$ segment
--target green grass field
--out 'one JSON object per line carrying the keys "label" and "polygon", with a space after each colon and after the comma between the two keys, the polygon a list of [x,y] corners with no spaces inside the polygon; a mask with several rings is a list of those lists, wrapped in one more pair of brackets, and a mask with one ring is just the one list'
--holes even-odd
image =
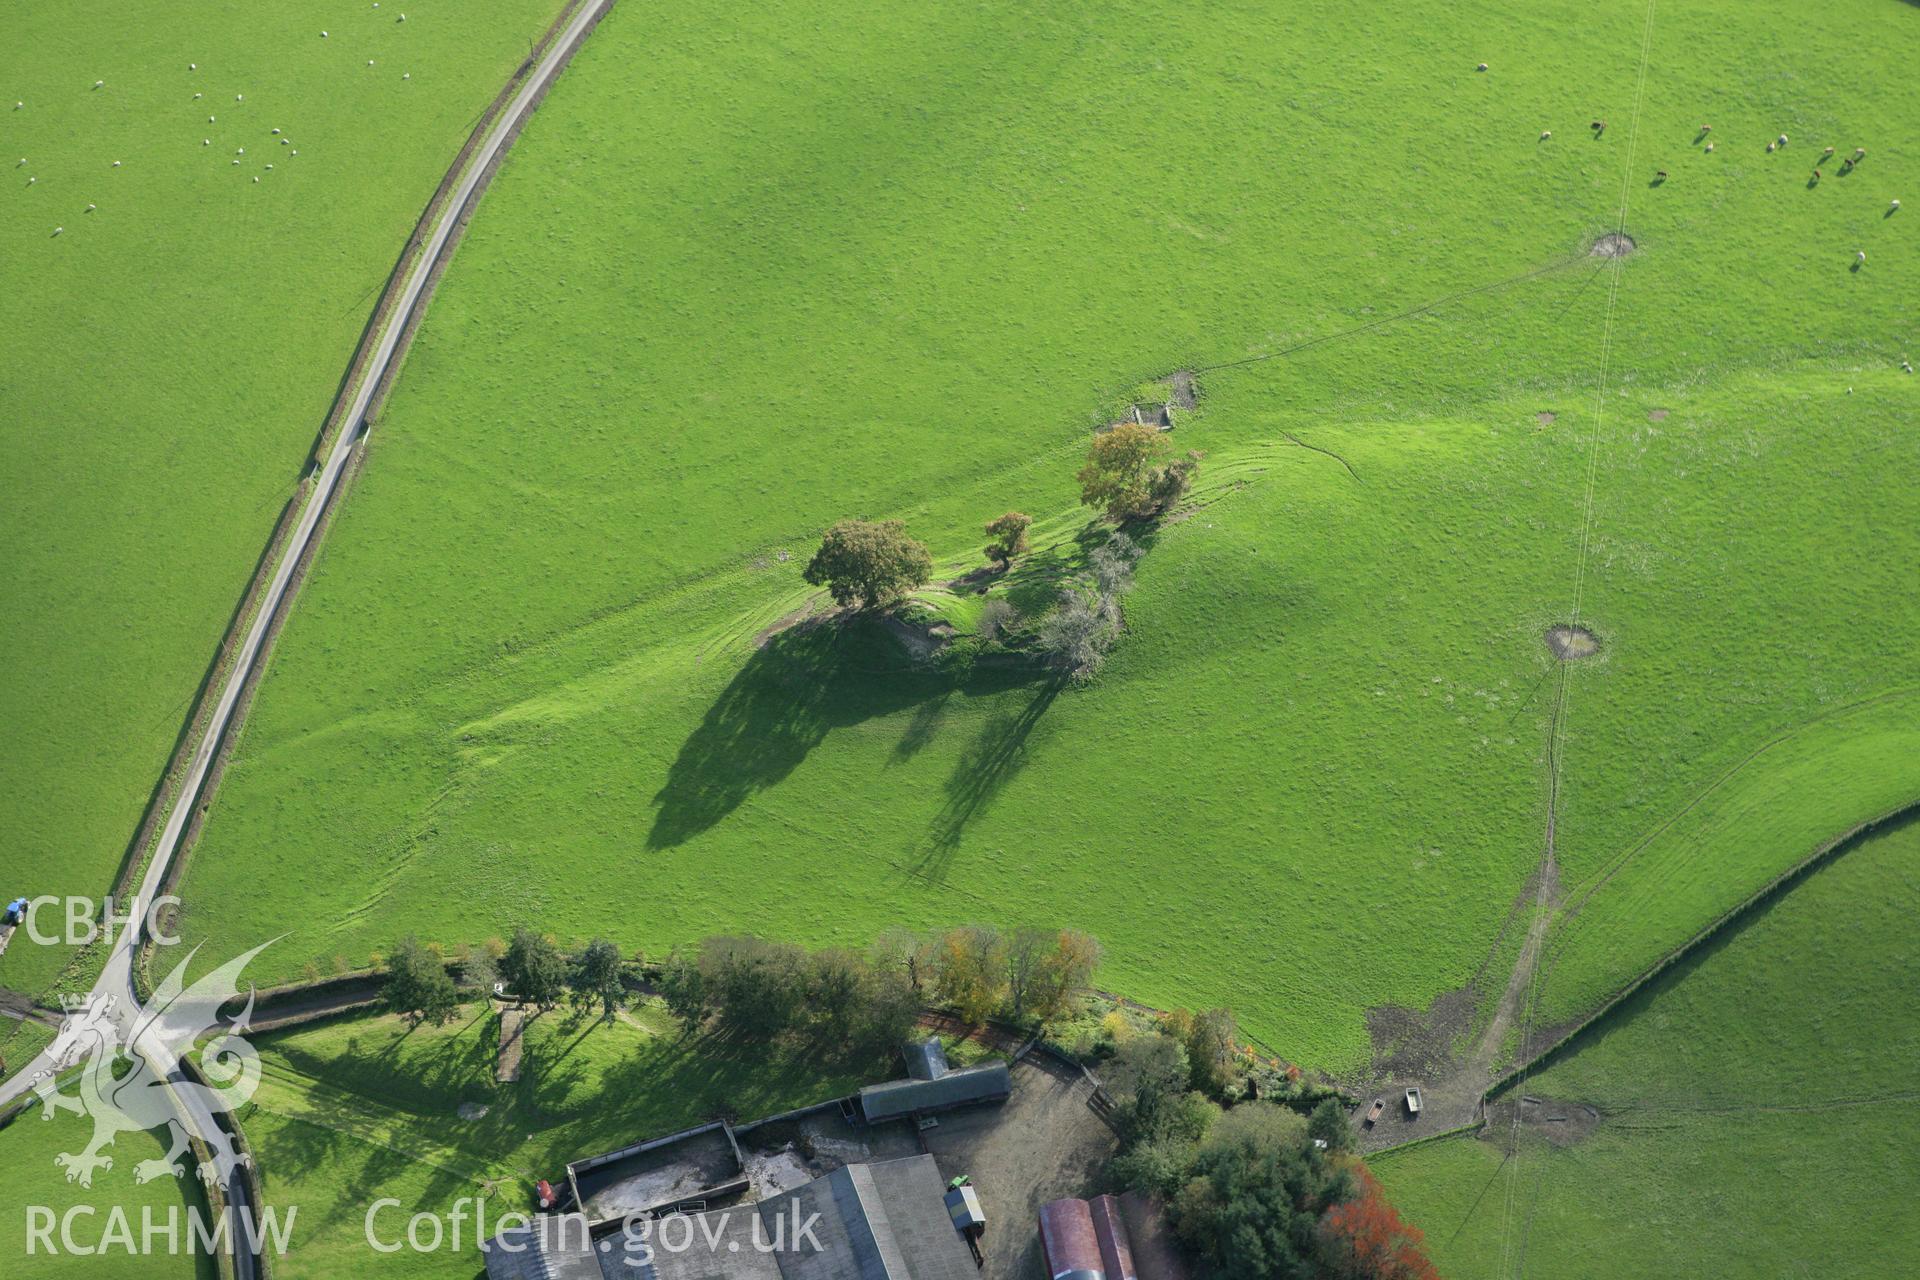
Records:
{"label": "green grass field", "polygon": [[1612,1276],[1886,1276],[1908,1272],[1920,1244],[1911,1216],[1885,1212],[1920,1192],[1912,1150],[1920,1131],[1912,1070],[1920,1040],[1911,1012],[1910,977],[1916,957],[1910,922],[1920,899],[1920,824],[1909,821],[1859,843],[1694,958],[1681,963],[1608,1016],[1519,1091],[1563,1102],[1589,1102],[1602,1112],[1598,1129],[1578,1144],[1557,1147],[1523,1127],[1516,1160],[1501,1163],[1511,1125],[1483,1139],[1453,1138],[1380,1159],[1375,1166],[1394,1201],[1426,1232],[1435,1263],[1450,1277],[1591,1276],[1598,1257]]}
{"label": "green grass field", "polygon": [[0,1079],[4,1079],[29,1062],[54,1039],[54,1031],[43,1024],[32,1020],[0,1019]]}
{"label": "green grass field", "polygon": [[[402,1237],[412,1212],[450,1213],[462,1198],[486,1196],[489,1220],[528,1209],[535,1179],[563,1176],[566,1163],[705,1121],[723,1110],[745,1121],[844,1095],[898,1068],[883,1061],[822,1061],[704,1037],[687,1039],[658,1003],[625,1012],[611,1026],[550,1013],[528,1025],[522,1080],[504,1087],[493,1082],[498,1026],[495,1016],[471,1005],[447,1027],[413,1029],[392,1017],[344,1019],[263,1039],[264,1077],[243,1121],[263,1171],[268,1204],[297,1216],[292,1246],[274,1273],[288,1278],[356,1275],[373,1259],[384,1274],[467,1277],[478,1265],[477,1241],[446,1239],[439,1251],[374,1255],[367,1246],[366,1217],[375,1189],[407,1206],[373,1223],[382,1244]],[[463,1103],[485,1106],[486,1114],[467,1120],[458,1114]]]}
{"label": "green grass field", "polygon": [[[8,1207],[0,1216],[0,1256],[7,1259],[6,1275],[34,1280],[62,1280],[67,1277],[155,1280],[164,1276],[211,1280],[218,1274],[213,1258],[193,1252],[186,1213],[207,1213],[199,1183],[191,1178],[136,1182],[132,1169],[140,1161],[160,1157],[166,1146],[162,1132],[121,1134],[110,1151],[114,1168],[95,1174],[91,1188],[68,1182],[55,1162],[56,1153],[81,1151],[91,1134],[91,1120],[66,1114],[43,1122],[37,1107],[0,1129],[0,1199]],[[164,1226],[179,1212],[179,1252],[169,1252],[166,1235],[154,1235],[154,1251],[136,1254],[107,1236],[118,1209],[139,1242],[146,1220]],[[55,1226],[49,1242],[29,1238],[31,1206],[51,1211]],[[88,1256],[69,1251],[58,1226],[68,1222],[73,1245],[99,1251]]]}
{"label": "green grass field", "polygon": [[[387,273],[473,123],[559,8],[559,0],[411,5],[407,23],[367,5],[159,1],[131,16],[120,8],[14,5],[0,47],[0,325],[7,347],[0,387],[0,546],[0,648],[11,676],[0,684],[0,718],[13,744],[0,763],[1,894],[105,894],[282,506],[291,495]],[[0,984],[39,992],[69,958],[63,948],[31,947],[19,939],[0,963]]]}
{"label": "green grass field", "polygon": [[[279,653],[186,883],[190,934],[230,951],[287,930],[270,966],[357,964],[400,932],[475,942],[521,921],[656,948],[724,928],[856,943],[894,922],[1041,921],[1087,927],[1107,943],[1105,983],[1156,1003],[1234,1003],[1250,1030],[1308,1064],[1351,1071],[1367,1060],[1366,1009],[1423,1005],[1473,978],[1545,842],[1552,676],[1541,634],[1575,607],[1606,647],[1568,678],[1556,848],[1571,902],[1542,1008],[1577,1014],[1826,839],[1920,793],[1908,694],[1920,685],[1912,591],[1916,383],[1901,371],[1920,274],[1907,215],[1882,216],[1920,172],[1914,103],[1875,72],[1916,40],[1910,7],[1850,0],[1825,17],[1850,35],[1823,40],[1795,6],[1696,1],[1644,6],[1414,4],[1369,17],[1342,5],[979,7],[960,17],[793,5],[729,16],[616,8],[532,123],[460,253]],[[1199,368],[1202,408],[1175,437],[1208,453],[1196,514],[1158,534],[1130,604],[1127,642],[1092,688],[1064,692],[1005,673],[948,681],[857,635],[751,642],[807,597],[797,572],[820,528],[845,513],[904,517],[951,573],[975,564],[981,521],[1017,506],[1055,541],[1076,531],[1071,475],[1092,426],[1147,380]],[[1623,216],[1640,249],[1613,269],[1584,251]],[[1806,181],[1826,144],[1871,148],[1857,171]]]}

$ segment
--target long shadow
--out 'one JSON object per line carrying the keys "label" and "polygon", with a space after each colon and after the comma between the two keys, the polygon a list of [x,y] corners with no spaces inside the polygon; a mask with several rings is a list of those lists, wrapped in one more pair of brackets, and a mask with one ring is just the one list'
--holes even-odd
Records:
{"label": "long shadow", "polygon": [[956,764],[946,783],[946,801],[933,823],[928,842],[915,865],[917,873],[937,881],[941,879],[968,826],[1026,761],[1026,743],[1066,684],[1062,676],[1049,677],[1024,707],[1014,714],[996,716],[987,723]]}
{"label": "long shadow", "polygon": [[681,748],[655,801],[659,806],[647,843],[653,849],[674,847],[714,826],[752,795],[784,780],[833,729],[890,713],[937,695],[951,684],[937,675],[897,671],[901,660],[891,652],[892,641],[869,622],[856,621],[844,627],[825,625],[794,629],[773,638],[750,657]]}

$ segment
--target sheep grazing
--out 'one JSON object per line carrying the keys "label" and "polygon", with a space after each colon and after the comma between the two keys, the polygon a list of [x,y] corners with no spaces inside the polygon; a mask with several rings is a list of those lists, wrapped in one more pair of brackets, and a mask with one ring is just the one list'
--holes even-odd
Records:
{"label": "sheep grazing", "polygon": [[189,66],[190,71],[197,70],[197,63],[190,63]]}
{"label": "sheep grazing", "polygon": [[58,236],[62,234],[64,230],[64,226],[57,226],[52,233],[54,236]]}
{"label": "sheep grazing", "polygon": [[27,181],[28,186],[34,185],[37,181],[37,177],[30,176]]}
{"label": "sheep grazing", "polygon": [[1899,210],[1901,206],[1901,201],[1895,197],[1890,204],[1890,210],[1895,211]]}
{"label": "sheep grazing", "polygon": [[1712,132],[1712,125],[1702,124],[1699,128],[1699,133],[1703,136]]}
{"label": "sheep grazing", "polygon": [[1856,148],[1853,154],[1853,160],[1856,162],[1864,158],[1867,153],[1864,148]]}
{"label": "sheep grazing", "polygon": [[1602,131],[1605,127],[1605,121],[1596,119],[1590,123],[1590,128],[1596,131]]}
{"label": "sheep grazing", "polygon": [[197,92],[193,96],[193,100],[201,100],[204,94]]}
{"label": "sheep grazing", "polygon": [[1776,144],[1771,142],[1766,146],[1766,151],[1769,153],[1773,153],[1776,149]]}
{"label": "sheep grazing", "polygon": [[96,210],[97,206],[93,203],[89,203],[86,208],[86,212],[90,213]]}
{"label": "sheep grazing", "polygon": [[95,80],[93,87],[96,90],[104,86],[104,80]]}
{"label": "sheep grazing", "polygon": [[116,160],[112,162],[111,167],[116,168],[121,167],[121,160]]}
{"label": "sheep grazing", "polygon": [[236,94],[235,98],[236,102],[244,101],[244,94]]}
{"label": "sheep grazing", "polygon": [[1486,72],[1488,69],[1488,64],[1484,62],[1477,64],[1477,71],[1482,72]]}
{"label": "sheep grazing", "polygon": [[271,128],[271,134],[276,135],[280,135],[283,131],[278,127]]}
{"label": "sheep grazing", "polygon": [[1811,172],[1811,181],[1817,183],[1821,178],[1821,171],[1816,168]]}
{"label": "sheep grazing", "polygon": [[410,81],[410,73],[403,73],[403,80]]}
{"label": "sheep grazing", "polygon": [[216,123],[216,117],[211,114],[208,118],[208,123]]}
{"label": "sheep grazing", "polygon": [[1866,252],[1862,250],[1863,251],[1857,251],[1856,258],[1856,262],[1863,265],[1867,258]]}
{"label": "sheep grazing", "polygon": [[1830,157],[1834,154],[1835,148],[1831,146],[1827,146],[1823,151],[1823,158]]}
{"label": "sheep grazing", "polygon": [[210,146],[211,144],[210,139],[203,139],[203,146]]}
{"label": "sheep grazing", "polygon": [[1715,148],[1715,144],[1710,142],[1705,146],[1705,151],[1709,153],[1713,152]]}
{"label": "sheep grazing", "polygon": [[289,145],[289,139],[283,136],[280,140],[280,144],[284,146]]}
{"label": "sheep grazing", "polygon": [[236,155],[245,155],[245,148],[241,147],[236,149]]}
{"label": "sheep grazing", "polygon": [[325,30],[322,30],[319,35],[323,38],[327,38],[329,33]]}
{"label": "sheep grazing", "polygon": [[1784,147],[1789,141],[1788,136],[1784,133],[1777,138],[1777,146]]}
{"label": "sheep grazing", "polygon": [[255,175],[252,180],[256,183],[260,182],[261,178],[257,175]]}
{"label": "sheep grazing", "polygon": [[274,169],[274,165],[270,163],[265,166],[266,170],[270,171]]}
{"label": "sheep grazing", "polygon": [[1551,130],[1543,130],[1540,135],[1540,139],[1542,141],[1551,139],[1552,135]]}
{"label": "sheep grazing", "polygon": [[18,110],[23,109],[24,103],[20,101],[16,101],[15,108],[13,109]]}

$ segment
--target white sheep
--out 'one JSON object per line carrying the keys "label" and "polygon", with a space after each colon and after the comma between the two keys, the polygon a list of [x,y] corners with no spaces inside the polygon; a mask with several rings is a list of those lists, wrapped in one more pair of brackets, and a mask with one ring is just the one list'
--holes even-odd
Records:
{"label": "white sheep", "polygon": [[64,230],[64,226],[56,226],[53,232],[54,237],[62,234]]}
{"label": "white sheep", "polygon": [[410,73],[403,73],[403,80],[410,81]]}
{"label": "white sheep", "polygon": [[190,71],[197,70],[197,63],[190,63],[189,66]]}
{"label": "white sheep", "polygon": [[283,132],[279,127],[275,127],[270,130],[273,135],[279,135]]}
{"label": "white sheep", "polygon": [[1488,69],[1488,63],[1482,62],[1477,65],[1477,71],[1482,72],[1486,72]]}
{"label": "white sheep", "polygon": [[252,180],[254,183],[258,183],[262,179],[257,175],[255,175]]}
{"label": "white sheep", "polygon": [[211,144],[210,139],[203,139],[203,146],[210,146]]}
{"label": "white sheep", "polygon": [[121,160],[116,160],[112,162],[112,167],[116,168],[121,167]]}
{"label": "white sheep", "polygon": [[199,100],[203,98],[203,94],[199,92],[195,92],[193,96],[193,100]]}
{"label": "white sheep", "polygon": [[244,95],[237,93],[235,98],[236,102],[244,101]]}
{"label": "white sheep", "polygon": [[1862,264],[1867,260],[1867,253],[1862,249],[1861,251],[1857,251],[1856,258],[1857,263]]}
{"label": "white sheep", "polygon": [[1543,130],[1540,135],[1540,139],[1542,141],[1551,139],[1552,135],[1551,130]]}
{"label": "white sheep", "polygon": [[236,149],[236,155],[245,155],[245,148],[241,147]]}
{"label": "white sheep", "polygon": [[1777,143],[1778,146],[1783,147],[1788,144],[1788,135],[1784,133],[1779,136]]}
{"label": "white sheep", "polygon": [[27,185],[34,185],[37,181],[37,177],[31,176],[28,179]]}
{"label": "white sheep", "polygon": [[89,203],[86,208],[86,212],[92,212],[96,210],[97,206],[93,203]]}
{"label": "white sheep", "polygon": [[294,149],[289,153],[293,156],[298,156],[298,149]]}
{"label": "white sheep", "polygon": [[367,62],[367,66],[371,67],[375,65],[375,60],[370,58]]}
{"label": "white sheep", "polygon": [[1896,211],[1901,207],[1901,202],[1897,197],[1891,201],[1890,208],[1891,210]]}
{"label": "white sheep", "polygon": [[104,86],[104,80],[95,80],[93,87],[95,90]]}
{"label": "white sheep", "polygon": [[327,38],[329,32],[323,29],[320,33],[321,38]]}
{"label": "white sheep", "polygon": [[1715,148],[1715,144],[1711,142],[1706,144],[1705,151],[1709,153],[1713,152]]}

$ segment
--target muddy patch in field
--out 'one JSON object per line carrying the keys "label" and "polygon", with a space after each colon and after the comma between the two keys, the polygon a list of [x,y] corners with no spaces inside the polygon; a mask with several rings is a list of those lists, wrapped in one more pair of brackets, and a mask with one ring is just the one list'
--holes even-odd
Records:
{"label": "muddy patch in field", "polygon": [[1648,415],[1649,422],[1660,422],[1665,420],[1669,415],[1669,410],[1662,408],[1657,408],[1650,411]]}
{"label": "muddy patch in field", "polygon": [[1511,1139],[1517,1121],[1519,1127],[1539,1134],[1558,1147],[1571,1146],[1589,1137],[1601,1122],[1601,1113],[1590,1104],[1560,1100],[1529,1094],[1509,1093],[1487,1106],[1487,1123],[1482,1132],[1482,1138],[1502,1147]]}
{"label": "muddy patch in field", "polygon": [[1191,370],[1178,370],[1170,375],[1172,405],[1183,410],[1194,410],[1197,402],[1197,389],[1195,375]]}
{"label": "muddy patch in field", "polygon": [[1540,411],[1535,416],[1539,425],[1543,427],[1551,425],[1556,421],[1557,415],[1551,411]]}
{"label": "muddy patch in field", "polygon": [[490,1108],[486,1105],[475,1102],[466,1102],[459,1105],[457,1112],[458,1118],[464,1121],[474,1121],[485,1117],[488,1113]]}
{"label": "muddy patch in field", "polygon": [[1573,661],[1591,657],[1599,651],[1600,644],[1596,635],[1585,627],[1561,624],[1551,627],[1546,633],[1546,643],[1556,658],[1562,661]]}
{"label": "muddy patch in field", "polygon": [[1394,1005],[1378,1006],[1367,1011],[1366,1024],[1373,1051],[1371,1068],[1374,1077],[1384,1079],[1414,1079],[1440,1073],[1449,1068],[1460,1040],[1472,1029],[1479,1001],[1472,986],[1439,995],[1425,1011]]}
{"label": "muddy patch in field", "polygon": [[1607,233],[1596,240],[1590,252],[1592,256],[1604,258],[1622,258],[1634,252],[1637,246],[1632,238],[1621,233]]}

